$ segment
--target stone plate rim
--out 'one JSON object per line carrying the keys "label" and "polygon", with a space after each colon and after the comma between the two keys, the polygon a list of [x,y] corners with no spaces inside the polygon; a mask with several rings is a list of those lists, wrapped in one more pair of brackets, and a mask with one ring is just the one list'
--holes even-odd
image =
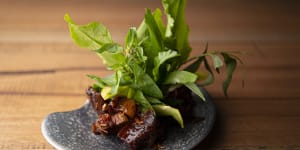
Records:
{"label": "stone plate rim", "polygon": [[[216,113],[215,106],[213,102],[211,97],[205,89],[199,86],[200,89],[203,93],[206,98],[206,102],[205,103],[198,100],[200,100],[197,96],[193,94],[193,98],[196,102],[200,103],[203,112],[204,109],[204,116],[205,120],[203,122],[206,120],[205,124],[201,123],[199,123],[203,125],[201,129],[202,131],[200,136],[199,136],[195,139],[189,139],[195,137],[187,137],[190,143],[189,143],[183,147],[181,147],[177,145],[177,147],[165,147],[162,149],[184,149],[188,150],[193,148],[203,141],[207,136],[212,129],[215,121]],[[91,109],[91,106],[89,101],[88,100],[79,108],[74,110],[62,112],[55,112],[50,114],[46,116],[42,122],[41,128],[42,134],[47,141],[55,148],[59,150],[73,149],[77,147],[72,148],[65,143],[61,142],[59,138],[54,138],[59,134],[63,134],[61,133],[66,131],[61,131],[58,129],[59,132],[55,133],[52,131],[55,131],[49,124],[53,123],[53,118],[58,117],[62,117],[67,115],[71,115],[75,113],[77,113],[81,111],[85,111]],[[97,148],[97,146],[92,148],[85,147],[86,150],[98,149]],[[68,144],[70,144],[79,145],[73,141],[70,141],[72,142]],[[116,141],[117,143],[122,145],[122,143],[118,143],[118,142],[122,142],[117,140]],[[195,110],[197,111],[201,111],[202,110],[197,109]],[[89,135],[91,136],[95,136],[97,139],[96,135]],[[76,148],[80,149],[83,147],[78,147]],[[111,139],[111,136],[106,138]],[[91,133],[87,131],[85,131],[89,134]],[[115,149],[113,148],[109,148],[108,146],[108,149]],[[58,127],[56,128],[61,128],[62,126]],[[84,145],[80,145],[78,146],[83,146],[84,148]],[[76,118],[79,119],[83,119],[81,118]],[[63,125],[67,125],[65,124],[60,124]],[[170,133],[168,132],[167,136]],[[86,116],[84,117],[88,117],[90,116]],[[197,129],[196,132],[198,132]],[[171,144],[166,144],[169,145]]]}

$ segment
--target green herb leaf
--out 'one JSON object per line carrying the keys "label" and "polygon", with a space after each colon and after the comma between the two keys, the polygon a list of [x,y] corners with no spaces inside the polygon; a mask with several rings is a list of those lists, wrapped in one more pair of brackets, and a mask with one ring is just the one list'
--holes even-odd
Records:
{"label": "green herb leaf", "polygon": [[138,41],[145,41],[143,40],[148,38],[149,37],[145,35],[147,30],[147,26],[145,22],[145,20],[143,20],[139,26],[137,30],[137,35]]}
{"label": "green herb leaf", "polygon": [[159,70],[160,66],[168,60],[177,56],[179,56],[177,52],[175,51],[170,50],[166,51],[160,52],[159,51],[158,56],[155,57],[154,62],[154,68],[152,72],[153,72],[153,76],[155,81],[157,81],[159,77],[160,73],[159,75]]}
{"label": "green herb leaf", "polygon": [[115,96],[116,95],[120,92],[118,92],[119,90],[120,82],[121,80],[122,72],[119,70],[115,72],[115,83],[111,88],[111,95]]}
{"label": "green herb leaf", "polygon": [[104,64],[105,64],[111,68],[117,68],[125,63],[125,57],[123,53],[123,48],[119,45],[115,43],[106,43],[108,44],[104,44],[100,49],[96,50],[94,50],[97,54],[102,60]]}
{"label": "green herb leaf", "polygon": [[75,43],[80,46],[84,48],[89,48],[87,49],[93,50],[101,48],[102,45],[113,42],[111,38],[111,36],[107,28],[103,25],[101,23],[93,22],[86,25],[76,25],[72,20],[68,14],[65,14],[64,18],[65,20],[69,25],[70,34]]}
{"label": "green herb leaf", "polygon": [[133,97],[135,101],[136,101],[138,105],[140,110],[143,112],[144,112],[150,109],[151,110],[153,109],[151,105],[145,97],[142,91],[138,90],[135,92],[135,93],[134,97]]}
{"label": "green herb leaf", "polygon": [[[183,121],[179,110],[168,105],[176,104],[180,105],[184,102],[183,100],[177,101],[172,101],[172,99],[163,99],[162,89],[166,93],[170,92],[178,86],[185,86],[205,101],[205,96],[196,84],[197,79],[204,85],[211,84],[214,80],[213,68],[219,73],[219,68],[226,64],[227,79],[223,82],[223,90],[226,97],[229,85],[232,79],[232,75],[236,67],[239,58],[226,52],[208,52],[208,45],[207,42],[203,54],[199,56],[188,59],[191,49],[188,40],[189,28],[185,20],[184,12],[186,4],[186,0],[162,0],[162,2],[167,21],[166,26],[163,21],[161,9],[157,9],[153,12],[149,9],[146,10],[144,19],[138,28],[130,28],[124,42],[124,48],[118,44],[114,43],[108,30],[105,26],[100,23],[94,22],[84,25],[77,25],[67,13],[64,18],[69,26],[70,34],[76,44],[82,47],[93,50],[102,59],[104,64],[108,66],[108,69],[114,71],[113,75],[102,78],[92,75],[87,76],[97,82],[93,86],[105,99],[109,99],[115,96],[122,96],[135,99],[141,111],[145,112],[149,110],[154,111],[159,115],[164,116],[172,116],[183,128]],[[208,72],[200,72],[202,63]],[[180,69],[183,65],[191,62],[182,72]],[[208,64],[207,57],[211,57],[213,65]]]}
{"label": "green herb leaf", "polygon": [[185,83],[184,85],[188,88],[194,93],[200,97],[203,101],[207,101],[206,100],[203,94],[199,88],[195,83]]}
{"label": "green herb leaf", "polygon": [[164,84],[183,84],[187,83],[194,82],[197,80],[197,75],[193,73],[185,71],[173,71],[175,72],[171,72],[167,77],[163,83]]}
{"label": "green herb leaf", "polygon": [[105,43],[107,44],[103,44],[102,47],[96,50],[93,50],[98,53],[102,53],[106,51],[106,52],[115,53],[122,53],[123,49],[119,44],[115,43]]}
{"label": "green herb leaf", "polygon": [[106,51],[102,53],[97,53],[98,56],[102,58],[103,63],[107,65],[114,70],[116,70],[125,63],[125,58],[123,54],[121,53],[111,53]]}
{"label": "green herb leaf", "polygon": [[174,49],[178,50],[180,55],[179,64],[185,61],[188,57],[190,53],[191,49],[188,41],[189,29],[187,23],[186,23],[184,14],[185,10],[186,0],[162,0],[163,7],[164,7],[167,18],[166,37],[168,37],[168,46],[170,49]]}
{"label": "green herb leaf", "polygon": [[204,62],[204,57],[199,57],[195,60],[197,61],[195,61],[184,69],[186,71],[192,72],[196,72],[199,68],[202,62],[203,60]]}
{"label": "green herb leaf", "polygon": [[171,116],[179,123],[182,128],[184,128],[183,120],[181,115],[178,109],[174,108],[170,106],[164,105],[152,105],[153,108],[155,112],[158,116]]}
{"label": "green herb leaf", "polygon": [[213,75],[209,72],[205,71],[197,71],[196,74],[198,75],[198,79],[197,81],[200,85],[204,86],[209,85],[212,83],[213,83],[214,79]]}
{"label": "green herb leaf", "polygon": [[166,28],[162,20],[162,14],[161,10],[157,8],[153,13],[154,18],[158,28],[161,34],[161,35],[163,39],[166,31]]}
{"label": "green herb leaf", "polygon": [[149,75],[145,73],[143,69],[142,69],[136,64],[131,64],[131,67],[133,71],[134,75],[134,85],[132,85],[134,89],[135,88],[141,90],[144,94],[157,98],[161,99],[162,97],[163,99],[163,95],[160,89]]}
{"label": "green herb leaf", "polygon": [[129,31],[127,35],[125,44],[127,49],[131,48],[132,47],[136,47],[138,44],[137,35],[136,28],[133,27],[129,29]]}
{"label": "green herb leaf", "polygon": [[96,81],[97,82],[97,86],[100,86],[98,87],[103,88],[106,84],[101,78],[94,75],[87,75],[87,77],[89,77],[91,79]]}
{"label": "green herb leaf", "polygon": [[154,17],[149,9],[146,10],[145,19],[145,23],[146,23],[150,38],[149,40],[148,38],[148,42],[150,42],[148,46],[151,48],[145,49],[145,53],[151,58],[155,58],[153,57],[157,56],[158,52],[163,50],[163,42],[161,33]]}
{"label": "green herb leaf", "polygon": [[227,77],[225,81],[223,83],[223,91],[226,97],[227,95],[227,91],[232,79],[232,75],[234,71],[235,70],[237,65],[237,61],[233,58],[228,55],[229,54],[223,53],[222,54],[222,55],[224,59],[226,66]]}
{"label": "green herb leaf", "polygon": [[207,59],[205,57],[204,60],[204,65],[206,70],[209,71],[213,78],[214,78],[214,75],[212,69],[211,69],[209,64],[208,63]]}
{"label": "green herb leaf", "polygon": [[214,67],[219,74],[219,68],[223,66],[223,62],[220,57],[221,56],[217,56],[219,55],[212,53],[207,54],[210,56],[211,56],[211,57],[213,61]]}
{"label": "green herb leaf", "polygon": [[148,101],[149,101],[151,105],[163,104],[165,103],[163,103],[158,99],[153,97],[147,96],[146,97]]}

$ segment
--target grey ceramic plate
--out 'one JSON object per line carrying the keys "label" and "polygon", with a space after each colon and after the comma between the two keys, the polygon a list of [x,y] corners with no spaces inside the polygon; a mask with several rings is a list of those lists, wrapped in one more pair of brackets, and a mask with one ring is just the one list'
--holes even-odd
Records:
{"label": "grey ceramic plate", "polygon": [[[75,150],[122,150],[129,149],[126,145],[121,142],[117,137],[113,136],[96,135],[91,132],[91,124],[96,120],[96,114],[93,110],[91,104],[87,101],[82,107],[76,110],[71,111],[67,112],[59,112],[53,113],[47,116],[44,120],[42,124],[42,132],[47,141],[55,148],[59,150],[66,150],[70,149]],[[208,93],[204,89],[200,88],[204,93],[207,100],[206,103],[202,102],[197,96],[193,96],[194,100],[197,101],[197,105],[195,107],[195,114],[200,117],[204,117],[204,120],[196,122],[190,123],[186,123],[184,130],[177,126],[170,127],[167,132],[166,140],[162,143],[163,147],[162,149],[171,150],[178,149],[183,150],[187,150],[191,149],[201,142],[208,134],[212,127],[215,119],[215,108]]]}

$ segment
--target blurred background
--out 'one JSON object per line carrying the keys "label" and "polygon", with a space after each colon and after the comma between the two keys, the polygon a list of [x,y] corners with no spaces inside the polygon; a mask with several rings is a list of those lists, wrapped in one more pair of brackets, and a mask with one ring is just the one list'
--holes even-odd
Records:
{"label": "blurred background", "polygon": [[[119,0],[89,0],[83,1],[78,0],[66,1],[57,0],[47,1],[29,0],[25,1],[15,0],[1,0],[1,35],[0,39],[4,42],[14,42],[18,41],[23,42],[27,40],[36,40],[50,42],[62,41],[66,42],[70,41],[67,32],[67,27],[62,18],[67,11],[79,23],[86,23],[92,21],[100,21],[110,28],[115,40],[122,41],[128,27],[137,26],[143,17],[143,13],[146,7],[154,9],[161,6],[159,0],[152,1],[150,0],[127,0],[123,1]],[[279,0],[269,1],[249,1],[227,0],[218,1],[200,0],[189,0],[187,4],[187,10],[186,15],[191,28],[191,40],[286,40],[294,40],[299,39],[299,2],[290,0],[286,1]],[[37,38],[36,34],[40,35]]]}
{"label": "blurred background", "polygon": [[[200,54],[207,42],[210,50],[228,50],[245,52],[247,54],[241,56],[245,63],[244,67],[246,71],[243,75],[242,67],[238,68],[229,91],[229,99],[222,94],[221,85],[224,74],[217,78],[215,85],[207,87],[214,99],[218,112],[218,118],[212,134],[195,149],[299,149],[300,133],[299,127],[300,123],[300,88],[299,84],[300,68],[299,52],[300,48],[300,2],[295,0],[269,0],[246,0],[242,1],[236,0],[187,0],[186,16],[187,21],[190,26],[190,41],[193,48],[193,54]],[[70,38],[67,24],[63,21],[64,14],[68,13],[77,24],[85,24],[92,21],[98,21],[107,26],[116,42],[123,43],[129,27],[138,26],[144,16],[145,8],[161,8],[161,0],[53,0],[49,1],[31,0],[0,0],[0,145],[0,149],[53,149],[42,137],[40,130],[41,122],[46,115],[53,112],[70,110],[80,107],[85,101],[85,90],[92,82],[84,75],[91,74],[103,76],[108,74],[99,58],[88,50],[77,47]],[[245,88],[240,87],[242,78],[246,81]]]}

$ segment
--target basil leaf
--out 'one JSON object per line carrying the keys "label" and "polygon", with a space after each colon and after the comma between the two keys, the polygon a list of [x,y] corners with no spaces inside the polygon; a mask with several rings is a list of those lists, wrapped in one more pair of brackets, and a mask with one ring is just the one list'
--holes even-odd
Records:
{"label": "basil leaf", "polygon": [[91,49],[89,50],[93,50],[101,48],[102,45],[113,42],[111,38],[111,36],[107,28],[102,24],[97,22],[93,22],[86,25],[76,25],[72,20],[68,14],[65,14],[64,19],[68,24],[69,26],[70,34],[75,43],[81,47]]}
{"label": "basil leaf", "polygon": [[158,116],[170,116],[174,118],[179,124],[182,127],[180,128],[184,128],[183,120],[181,114],[178,109],[174,108],[170,106],[164,105],[152,105],[153,108],[155,112]]}
{"label": "basil leaf", "polygon": [[185,71],[173,71],[175,72],[171,72],[167,77],[163,83],[164,84],[182,84],[186,83],[195,82],[197,79],[197,75],[193,73]]}
{"label": "basil leaf", "polygon": [[222,55],[224,59],[224,61],[226,65],[227,78],[226,79],[223,83],[223,91],[226,97],[227,95],[228,97],[227,92],[227,91],[232,79],[232,75],[234,71],[235,70],[237,65],[237,61],[233,58],[228,55],[229,54],[223,53],[222,54]]}
{"label": "basil leaf", "polygon": [[184,85],[188,88],[194,93],[200,97],[203,101],[207,101],[206,100],[203,94],[199,88],[195,83],[185,83]]}

